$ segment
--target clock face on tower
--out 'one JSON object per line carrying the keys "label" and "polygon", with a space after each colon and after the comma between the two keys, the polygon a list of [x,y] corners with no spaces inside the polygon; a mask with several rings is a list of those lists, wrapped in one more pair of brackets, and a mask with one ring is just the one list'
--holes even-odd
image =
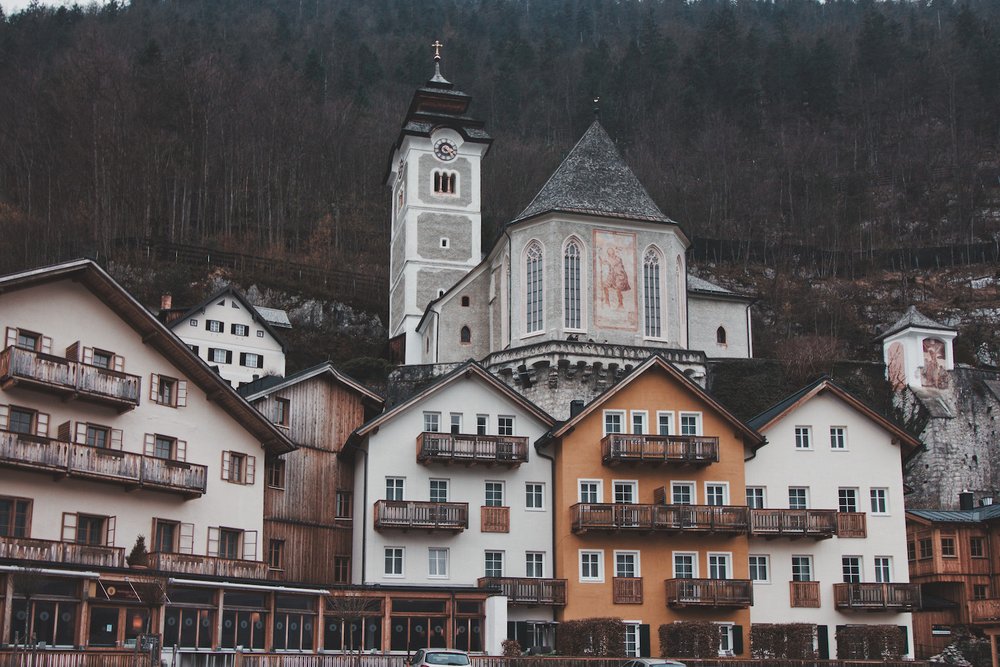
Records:
{"label": "clock face on tower", "polygon": [[441,139],[434,143],[434,153],[437,158],[443,161],[449,161],[457,157],[457,147],[450,139]]}

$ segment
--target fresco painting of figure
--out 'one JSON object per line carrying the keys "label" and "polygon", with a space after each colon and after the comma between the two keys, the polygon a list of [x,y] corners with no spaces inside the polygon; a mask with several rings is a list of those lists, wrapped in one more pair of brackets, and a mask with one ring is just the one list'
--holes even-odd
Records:
{"label": "fresco painting of figure", "polygon": [[904,388],[906,385],[904,350],[902,344],[897,341],[889,345],[888,356],[888,379],[894,391],[898,391]]}
{"label": "fresco painting of figure", "polygon": [[945,365],[945,343],[938,339],[924,339],[923,345],[924,360],[921,379],[922,386],[930,388],[944,389],[948,388],[948,376]]}
{"label": "fresco painting of figure", "polygon": [[598,230],[594,230],[594,287],[593,304],[594,322],[597,327],[603,328],[627,330],[636,330],[638,324],[636,266],[636,234]]}

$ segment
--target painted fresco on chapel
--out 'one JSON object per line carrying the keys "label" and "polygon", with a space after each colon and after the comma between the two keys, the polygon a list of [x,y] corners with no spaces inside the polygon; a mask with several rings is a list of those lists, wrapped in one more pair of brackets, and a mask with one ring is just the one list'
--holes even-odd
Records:
{"label": "painted fresco on chapel", "polygon": [[636,265],[636,234],[599,230],[595,230],[593,246],[594,265],[593,270],[594,279],[593,320],[597,328],[636,330],[638,323]]}

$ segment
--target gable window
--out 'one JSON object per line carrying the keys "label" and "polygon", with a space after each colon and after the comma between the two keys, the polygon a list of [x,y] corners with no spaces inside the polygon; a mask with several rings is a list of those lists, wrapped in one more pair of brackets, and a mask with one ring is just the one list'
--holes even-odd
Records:
{"label": "gable window", "polygon": [[471,329],[467,326],[463,326],[460,331],[460,342],[464,344],[471,343]]}
{"label": "gable window", "polygon": [[458,434],[462,433],[462,413],[450,413],[450,434]]}
{"label": "gable window", "polygon": [[222,454],[222,467],[221,478],[226,481],[232,483],[248,485],[253,485],[255,480],[255,463],[256,457],[239,452],[231,451],[224,451]]}
{"label": "gable window", "polygon": [[696,413],[681,413],[680,418],[680,434],[686,436],[693,436],[701,434],[701,415]]}
{"label": "gable window", "polygon": [[564,252],[563,298],[564,302],[564,328],[569,329],[581,329],[581,254],[579,244],[573,239],[566,246]]}
{"label": "gable window", "polygon": [[720,326],[717,330],[716,335],[717,340],[717,344],[722,345],[727,345],[727,333],[724,327]]}
{"label": "gable window", "polygon": [[224,333],[224,323],[221,321],[208,319],[206,322],[206,330],[210,332],[217,333]]}
{"label": "gable window", "polygon": [[830,429],[830,445],[832,450],[846,450],[846,427],[840,426],[832,426]]}
{"label": "gable window", "polygon": [[647,420],[648,414],[644,411],[631,411],[632,433],[638,435],[646,434],[647,430]]}
{"label": "gable window", "polygon": [[231,326],[231,332],[233,335],[245,337],[249,336],[249,326],[244,324],[233,323]]}
{"label": "gable window", "polygon": [[0,537],[29,537],[30,515],[32,503],[31,499],[10,497],[0,497]]}
{"label": "gable window", "polygon": [[155,403],[166,406],[175,407],[185,407],[187,399],[187,383],[174,378],[154,373],[151,375],[150,392],[150,399]]}
{"label": "gable window", "polygon": [[526,333],[530,334],[542,331],[544,327],[543,316],[543,290],[544,286],[543,271],[543,256],[542,247],[537,241],[533,241],[528,246],[525,253],[525,317]]}
{"label": "gable window", "polygon": [[644,304],[644,331],[646,337],[655,338],[662,337],[661,291],[660,270],[660,255],[655,249],[651,248],[645,252],[643,264]]}
{"label": "gable window", "polygon": [[256,353],[240,353],[240,364],[245,367],[252,368],[263,368],[263,356]]}
{"label": "gable window", "polygon": [[609,411],[604,412],[604,435],[624,433],[624,423],[625,415],[624,411]]}
{"label": "gable window", "polygon": [[424,432],[439,432],[440,428],[440,412],[423,412],[423,428]]}
{"label": "gable window", "polygon": [[455,173],[438,170],[433,171],[434,185],[434,192],[438,194],[457,194],[456,186],[457,184],[457,176]]}
{"label": "gable window", "polygon": [[514,416],[500,415],[498,417],[498,435],[509,436],[514,436]]}
{"label": "gable window", "polygon": [[488,430],[489,419],[488,415],[479,414],[477,417],[477,429],[476,431],[477,435],[486,435]]}
{"label": "gable window", "polygon": [[795,449],[811,449],[811,426],[795,426]]}
{"label": "gable window", "polygon": [[289,426],[290,410],[290,399],[277,397],[279,398],[275,398],[275,409],[274,424],[281,426]]}

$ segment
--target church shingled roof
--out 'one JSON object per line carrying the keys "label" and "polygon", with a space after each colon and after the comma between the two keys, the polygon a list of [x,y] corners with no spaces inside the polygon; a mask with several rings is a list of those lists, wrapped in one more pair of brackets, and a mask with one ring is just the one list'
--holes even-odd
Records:
{"label": "church shingled roof", "polygon": [[548,212],[557,211],[626,218],[656,222],[673,223],[658,207],[628,165],[599,121],[595,120],[527,207],[510,224]]}
{"label": "church shingled roof", "polygon": [[903,316],[896,322],[879,336],[879,339],[885,338],[910,327],[948,331],[954,331],[954,329],[941,324],[920,313],[915,306],[911,305]]}

